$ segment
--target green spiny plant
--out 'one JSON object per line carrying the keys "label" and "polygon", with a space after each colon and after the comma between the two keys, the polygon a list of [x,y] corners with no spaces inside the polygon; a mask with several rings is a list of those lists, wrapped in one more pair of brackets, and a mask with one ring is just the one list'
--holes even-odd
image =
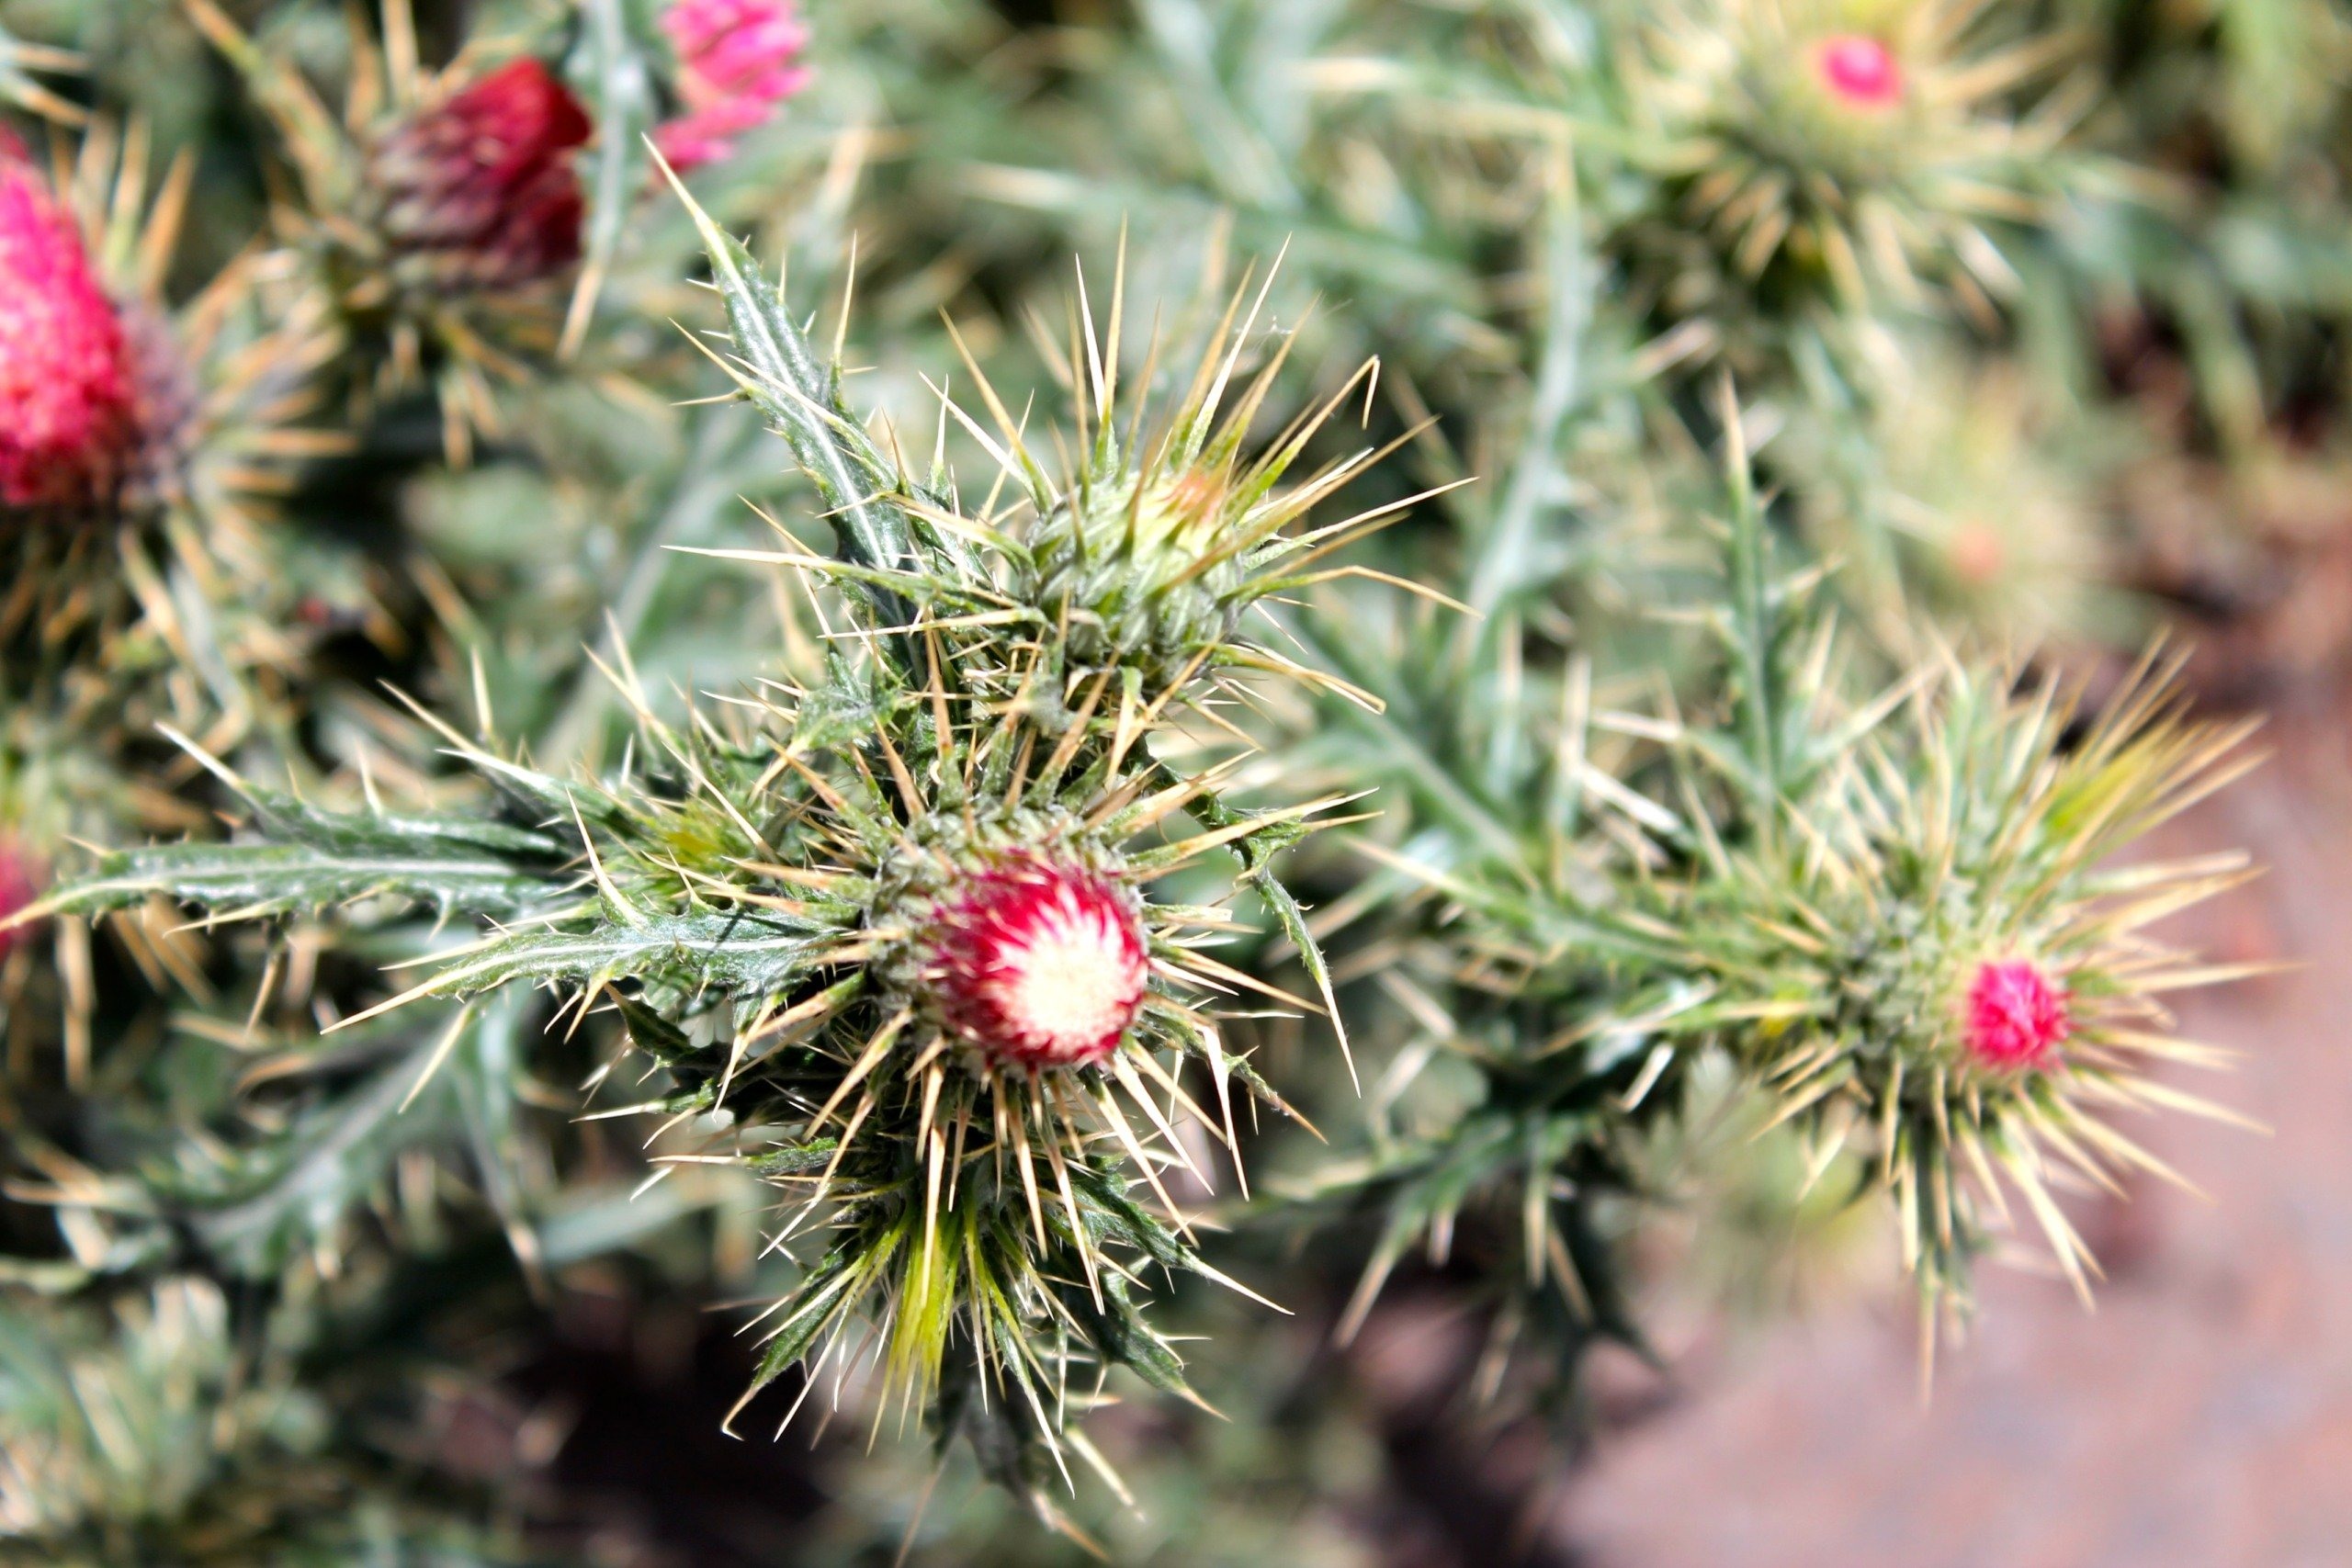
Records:
{"label": "green spiny plant", "polygon": [[786,438],[827,507],[840,553],[728,551],[831,581],[849,623],[812,664],[675,725],[660,717],[620,652],[615,678],[638,722],[618,769],[562,778],[441,731],[494,796],[477,818],[324,812],[222,775],[248,802],[259,840],[124,851],[41,908],[81,914],[165,897],[241,919],[421,907],[491,926],[479,942],[429,955],[427,976],[351,1023],[437,998],[467,1004],[525,986],[560,990],[559,1023],[609,1008],[662,1092],[626,1110],[691,1126],[704,1149],[677,1158],[739,1162],[778,1190],[780,1250],[806,1234],[825,1239],[768,1314],[757,1388],[799,1362],[847,1371],[872,1348],[883,1402],[925,1407],[939,1436],[969,1435],[984,1463],[1054,1518],[1043,1484],[1087,1443],[1068,1423],[1114,1365],[1186,1393],[1179,1359],[1141,1314],[1144,1266],[1221,1276],[1204,1260],[1162,1170],[1209,1179],[1170,1121],[1181,1108],[1238,1146],[1231,1088],[1286,1110],[1228,1040],[1218,998],[1254,992],[1308,1008],[1206,952],[1235,929],[1227,908],[1163,901],[1168,880],[1226,854],[1320,979],[1321,963],[1270,862],[1348,796],[1251,810],[1228,795],[1237,758],[1187,769],[1180,719],[1214,737],[1238,733],[1213,712],[1240,671],[1305,673],[1295,662],[1236,637],[1242,613],[1261,597],[1314,581],[1313,558],[1399,508],[1291,536],[1282,531],[1377,454],[1340,460],[1287,492],[1276,488],[1310,434],[1348,398],[1351,381],[1251,465],[1240,447],[1283,353],[1217,417],[1252,326],[1229,312],[1164,429],[1139,405],[1120,439],[1105,350],[1087,335],[1078,473],[1052,483],[983,381],[1004,446],[943,397],[936,451],[958,423],[1024,484],[1025,532],[988,503],[967,515],[952,472],[908,473],[892,434],[869,434],[744,249],[705,220],[738,388]]}
{"label": "green spiny plant", "polygon": [[[1431,766],[1397,773],[1421,826],[1395,849],[1366,845],[1395,876],[1384,894],[1433,911],[1419,943],[1389,937],[1366,960],[1422,1027],[1374,1107],[1393,1105],[1439,1054],[1470,1064],[1483,1087],[1467,1110],[1433,1129],[1389,1133],[1361,1160],[1326,1173],[1315,1191],[1376,1207],[1385,1222],[1347,1324],[1359,1323],[1389,1272],[1417,1241],[1442,1259],[1458,1225],[1478,1222],[1498,1301],[1490,1389],[1528,1323],[1548,1323],[1547,1348],[1568,1357],[1600,1334],[1639,1342],[1621,1242],[1646,1200],[1634,1142],[1680,1111],[1696,1063],[1724,1059],[1804,1139],[1806,1191],[1835,1169],[1893,1213],[1930,1337],[1946,1306],[1966,1305],[1972,1260],[2010,1226],[2013,1193],[2069,1278],[2085,1290],[2096,1266],[2051,1190],[2138,1171],[2180,1179],[2112,1122],[2117,1112],[2170,1110],[2235,1119],[2161,1080],[2157,1066],[2217,1066],[2215,1053],[2169,1035],[2165,994],[2241,975],[2150,941],[2143,928],[2244,878],[2238,855],[2117,863],[2117,855],[2250,765],[2244,726],[2204,726],[2183,717],[2165,667],[2143,670],[2077,735],[2056,680],[1998,662],[1981,673],[1940,654],[1873,700],[1854,704],[1813,573],[1781,576],[1736,438],[1723,603],[1703,615],[1719,646],[1724,705],[1689,715],[1603,707],[1589,661],[1572,660],[1540,689],[1509,646],[1437,679],[1487,681],[1511,712],[1555,716],[1541,732],[1504,722],[1491,743],[1415,750]],[[1401,672],[1436,663],[1412,658],[1380,666],[1341,661],[1396,713],[1432,714],[1475,705],[1418,693]]]}

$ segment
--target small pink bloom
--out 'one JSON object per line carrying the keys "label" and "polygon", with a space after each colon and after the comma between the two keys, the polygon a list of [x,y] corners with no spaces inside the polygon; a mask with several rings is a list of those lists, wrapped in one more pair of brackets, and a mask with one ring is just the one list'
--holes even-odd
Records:
{"label": "small pink bloom", "polygon": [[508,64],[397,125],[378,142],[370,156],[369,174],[384,238],[398,255],[416,259],[430,282],[481,289],[514,288],[557,276],[579,260],[584,204],[571,154],[589,140],[593,128],[585,111],[540,61],[526,58]]}
{"label": "small pink bloom", "polygon": [[1048,860],[1023,858],[973,875],[937,906],[928,935],[931,956],[927,976],[944,1021],[995,1066],[1029,1069],[1099,1063],[1111,1055],[1139,1011],[1147,991],[1148,963],[1145,934],[1133,900],[1107,877]]}
{"label": "small pink bloom", "polygon": [[1864,34],[1835,35],[1815,45],[1816,62],[1823,83],[1838,97],[1851,106],[1876,109],[1891,107],[1902,98],[1905,86],[1902,66],[1884,42]]}
{"label": "small pink bloom", "polygon": [[1982,964],[1966,996],[1966,1043],[1969,1053],[1980,1064],[1998,1070],[2037,1066],[2073,1032],[2067,993],[2054,985],[2040,967],[2028,960],[2013,959]]}
{"label": "small pink bloom", "polygon": [[657,128],[654,139],[664,158],[681,173],[729,156],[738,137],[769,121],[779,105],[806,85],[809,73],[797,62],[809,36],[789,0],[677,0],[662,13],[662,25],[678,59],[677,92],[684,112]]}
{"label": "small pink bloom", "polygon": [[79,230],[10,138],[0,143],[0,505],[17,508],[79,507],[98,504],[112,495],[131,463],[138,443],[135,388],[120,318],[85,248]]}

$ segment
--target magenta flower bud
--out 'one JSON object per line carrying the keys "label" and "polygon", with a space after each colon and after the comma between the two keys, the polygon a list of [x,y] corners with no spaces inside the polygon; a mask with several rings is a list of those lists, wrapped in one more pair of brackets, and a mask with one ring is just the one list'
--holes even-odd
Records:
{"label": "magenta flower bud", "polygon": [[925,938],[924,987],[946,1029],[974,1047],[991,1066],[1020,1070],[1096,1064],[1109,1058],[1141,1010],[1147,990],[1149,956],[1136,899],[1101,874],[1044,858],[1019,858],[969,875],[946,892],[935,905]]}
{"label": "magenta flower bud", "polygon": [[2020,958],[1981,964],[1969,988],[1966,1002],[1966,1044],[1969,1055],[1981,1065],[1999,1071],[2038,1066],[2070,1035],[2073,1028],[2068,997],[2037,964]]}
{"label": "magenta flower bud", "polygon": [[725,159],[733,152],[736,138],[771,120],[779,104],[804,87],[809,73],[797,62],[809,36],[789,0],[677,0],[663,12],[661,24],[680,62],[676,85],[684,112],[656,129],[655,141],[662,155],[679,173]]}
{"label": "magenta flower bud", "polygon": [[90,507],[108,501],[133,462],[139,441],[135,386],[120,316],[93,265],[77,227],[10,140],[0,140],[0,504],[12,508]]}
{"label": "magenta flower bud", "polygon": [[1885,43],[1868,35],[1850,34],[1829,37],[1815,46],[1816,65],[1821,80],[1833,95],[1851,107],[1873,109],[1891,107],[1903,97],[1905,86],[1902,66]]}
{"label": "magenta flower bud", "polygon": [[368,175],[378,209],[378,227],[410,283],[481,290],[510,289],[549,279],[580,259],[584,203],[571,154],[590,139],[592,125],[582,107],[540,61],[528,58],[514,62],[398,124],[377,142],[368,160]]}

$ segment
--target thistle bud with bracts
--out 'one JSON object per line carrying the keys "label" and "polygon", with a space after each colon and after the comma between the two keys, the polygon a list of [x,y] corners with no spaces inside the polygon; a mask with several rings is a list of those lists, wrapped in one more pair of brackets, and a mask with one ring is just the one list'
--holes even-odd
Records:
{"label": "thistle bud with bracts", "polygon": [[2016,1221],[2040,1232],[2062,1270],[2086,1297],[2098,1265],[2052,1195],[2072,1189],[2108,1189],[2134,1171],[2182,1181],[2115,1119],[2163,1110],[2241,1120],[2169,1081],[2170,1068],[2217,1066],[2222,1055],[2173,1035],[2168,996],[2251,972],[2203,962],[2153,937],[2146,928],[2249,874],[2238,854],[2117,863],[2118,853],[2254,764],[2244,725],[2204,725],[2185,718],[2167,668],[2147,668],[2070,737],[2075,710],[2051,680],[2018,692],[2011,670],[1970,674],[1954,664],[1938,671],[1888,724],[1807,795],[1801,817],[1724,862],[1725,878],[1692,911],[1690,957],[1720,1007],[1753,1021],[1728,1037],[1812,1144],[1815,1177],[1845,1149],[1858,1153],[1899,1215],[1905,1265],[1917,1276],[1928,1329],[1946,1301],[1965,1302],[1972,1260]]}
{"label": "thistle bud with bracts", "polygon": [[[0,525],[8,553],[8,591],[0,596],[0,677],[10,695],[0,741],[7,823],[48,852],[71,833],[111,833],[129,822],[169,820],[129,808],[132,799],[157,800],[121,771],[126,750],[146,741],[160,718],[233,745],[261,704],[230,695],[257,670],[285,671],[300,652],[281,628],[290,600],[271,532],[269,500],[297,464],[338,444],[303,423],[314,410],[317,355],[306,352],[300,313],[267,288],[248,254],[186,299],[169,299],[164,287],[191,191],[194,162],[184,156],[155,178],[145,127],[94,123],[51,169],[0,131]],[[164,674],[176,656],[218,673],[207,691]]]}
{"label": "thistle bud with bracts", "polygon": [[[1726,705],[1683,714],[1621,710],[1581,659],[1546,676],[1503,654],[1498,670],[1450,670],[1432,657],[1344,660],[1350,673],[1402,712],[1469,713],[1456,681],[1534,720],[1482,747],[1470,719],[1459,742],[1415,750],[1390,737],[1396,793],[1412,793],[1413,829],[1396,847],[1363,846],[1392,874],[1393,922],[1346,970],[1375,972],[1418,1028],[1374,1094],[1378,1136],[1363,1159],[1325,1173],[1320,1194],[1384,1212],[1351,1323],[1415,1247],[1478,1258],[1496,1305],[1487,1388],[1530,1389],[1501,1369],[1539,1345],[1561,1372],[1598,1337],[1634,1339],[1636,1236],[1654,1199],[1638,1146],[1675,1128],[1705,1062],[1721,1065],[1765,1105],[1761,1128],[1798,1141],[1803,1171],[1790,1202],[1873,1197],[1895,1218],[1930,1330],[1966,1303],[1973,1261],[2022,1217],[2086,1291],[2096,1267],[2052,1194],[2139,1172],[2176,1179],[2118,1117],[2163,1111],[2234,1118],[2168,1081],[2173,1068],[2216,1066],[2219,1055],[2174,1034],[2166,997],[2246,973],[2173,950],[2148,928],[2248,874],[2235,853],[2157,862],[2137,852],[2155,829],[2252,766],[2244,726],[2195,722],[2155,660],[2082,719],[2056,685],[1997,660],[1980,672],[1940,652],[1892,690],[1861,701],[1821,609],[1818,572],[1780,573],[1728,401],[1731,486],[1724,599],[1700,615],[1720,646]],[[1392,1111],[1430,1063],[1449,1058],[1477,1079],[1469,1106],[1431,1125]]]}
{"label": "thistle bud with bracts", "polygon": [[580,260],[584,198],[570,158],[592,132],[584,111],[541,62],[526,57],[457,86],[390,124],[367,148],[365,216],[384,244],[388,287],[412,298],[439,293],[492,294],[522,289],[561,275]]}
{"label": "thistle bud with bracts", "polygon": [[[1299,531],[1295,525],[1417,434],[1335,457],[1286,485],[1309,446],[1376,376],[1377,361],[1366,362],[1253,454],[1250,436],[1294,351],[1295,331],[1263,343],[1258,328],[1278,266],[1237,290],[1172,406],[1120,395],[1125,254],[1113,280],[1107,329],[1087,315],[1082,275],[1069,359],[1074,428],[1054,432],[1055,450],[1078,454],[1057,476],[967,349],[963,360],[980,394],[981,414],[966,410],[939,384],[935,453],[957,429],[982,446],[998,468],[981,506],[967,511],[956,487],[914,473],[893,444],[876,442],[841,400],[839,369],[820,369],[796,332],[787,339],[754,310],[771,288],[689,198],[729,303],[728,344],[707,348],[787,440],[837,442],[850,461],[839,472],[810,466],[846,543],[831,561],[801,550],[707,552],[817,571],[881,604],[923,608],[957,682],[1035,708],[1050,731],[1068,722],[1125,731],[1147,715],[1161,716],[1244,673],[1270,674],[1370,702],[1337,677],[1246,635],[1250,613],[1269,598],[1346,577],[1368,578],[1442,601],[1427,588],[1357,564],[1326,565],[1327,558],[1463,479]],[[1005,659],[1012,648],[1038,649],[1041,661]],[[1263,357],[1244,378],[1241,367],[1253,349]],[[1157,367],[1163,344],[1153,342],[1146,364]]]}
{"label": "thistle bud with bracts", "polygon": [[1253,458],[1247,443],[1297,338],[1285,333],[1226,405],[1280,263],[1276,263],[1243,317],[1251,280],[1245,279],[1172,410],[1120,407],[1118,368],[1124,276],[1114,277],[1107,341],[1085,322],[1085,369],[1073,384],[1079,434],[1094,439],[1074,470],[1052,480],[978,371],[989,407],[996,415],[1007,476],[1026,488],[1026,516],[1001,586],[1004,595],[1057,629],[1072,670],[1117,670],[1148,688],[1169,682],[1188,667],[1250,668],[1326,681],[1267,644],[1240,638],[1244,619],[1262,600],[1366,569],[1314,570],[1317,563],[1437,492],[1432,491],[1295,534],[1287,530],[1418,431],[1383,448],[1367,447],[1331,460],[1293,485],[1283,482],[1311,441],[1377,372],[1371,362],[1290,423]]}
{"label": "thistle bud with bracts", "polygon": [[1233,1144],[1237,1097],[1282,1106],[1229,1038],[1223,1000],[1268,988],[1204,951],[1235,929],[1226,910],[1159,903],[1152,884],[1233,846],[1247,863],[1340,802],[1321,799],[1180,834],[1216,781],[1173,779],[1144,752],[1072,727],[1049,745],[1025,716],[946,687],[886,696],[841,669],[818,690],[754,692],[682,733],[640,710],[639,761],[606,779],[547,776],[444,733],[500,793],[499,809],[472,822],[328,815],[249,789],[263,842],[128,851],[30,912],[88,914],[162,896],[248,917],[423,904],[496,923],[479,944],[440,955],[429,976],[373,1010],[539,985],[565,994],[560,1021],[611,1007],[661,1088],[654,1098],[594,1112],[644,1115],[669,1133],[660,1160],[741,1162],[777,1188],[776,1249],[815,1245],[798,1285],[767,1314],[761,1385],[797,1364],[849,1366],[880,1335],[885,1393],[923,1403],[946,1375],[980,1377],[990,1403],[1022,1404],[1057,1458],[1065,1390],[1122,1365],[1159,1387],[1185,1393],[1180,1360],[1142,1315],[1146,1265],[1222,1277],[1204,1260],[1162,1173],[1179,1168],[1209,1183],[1170,1117],[1193,1118]]}
{"label": "thistle bud with bracts", "polygon": [[1905,660],[1925,651],[1917,625],[1924,610],[1936,624],[1994,647],[2025,647],[2100,636],[2124,619],[2108,583],[2117,576],[2092,499],[2089,431],[2064,418],[2008,367],[1967,367],[1933,355],[1886,386],[1865,421],[1819,406],[1802,410],[1761,457],[1788,485],[1810,544],[1840,565],[1840,586],[1883,649]]}
{"label": "thistle bud with bracts", "polygon": [[468,457],[475,432],[503,430],[494,387],[524,379],[558,347],[564,292],[581,259],[586,200],[574,161],[595,130],[585,109],[543,62],[526,55],[489,70],[467,57],[438,74],[423,69],[406,6],[386,7],[381,39],[363,39],[356,50],[346,110],[332,114],[293,62],[263,50],[210,0],[188,0],[191,17],[240,73],[274,128],[295,180],[273,217],[334,337],[334,363],[346,371],[345,394],[362,409],[428,386],[439,400],[446,446],[453,463]]}
{"label": "thistle bud with bracts", "polygon": [[2053,158],[2080,105],[2055,92],[2020,117],[2008,101],[2062,59],[2068,43],[2057,35],[1979,45],[1983,7],[1938,0],[1697,0],[1661,8],[1650,21],[1628,81],[1637,122],[1663,137],[1664,208],[1629,233],[1658,304],[1679,322],[1716,316],[1718,339],[1770,331],[1829,314],[1955,300],[1973,319],[1987,322],[2018,285],[2018,271],[2002,252],[2002,231],[2041,223],[2064,171]]}

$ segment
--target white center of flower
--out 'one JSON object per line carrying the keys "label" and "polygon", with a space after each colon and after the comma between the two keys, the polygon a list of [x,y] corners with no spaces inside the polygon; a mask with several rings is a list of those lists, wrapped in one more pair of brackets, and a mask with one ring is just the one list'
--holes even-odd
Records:
{"label": "white center of flower", "polygon": [[999,1014],[1039,1050],[1057,1056],[1091,1052],[1123,1030],[1131,1019],[1143,989],[1143,965],[1131,933],[1122,926],[1117,908],[1065,885],[1045,897],[1021,929],[1007,933],[989,964],[989,987]]}

